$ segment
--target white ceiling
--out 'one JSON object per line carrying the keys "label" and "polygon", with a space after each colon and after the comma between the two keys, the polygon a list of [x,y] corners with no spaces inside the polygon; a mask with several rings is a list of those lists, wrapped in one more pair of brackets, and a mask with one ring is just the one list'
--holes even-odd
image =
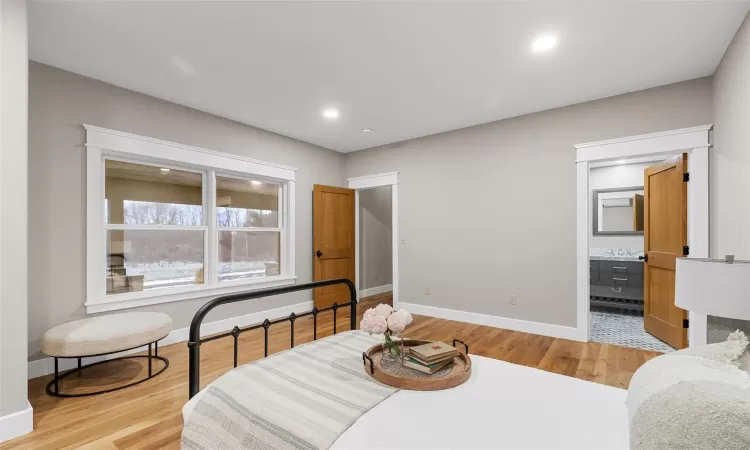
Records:
{"label": "white ceiling", "polygon": [[[726,2],[639,2],[635,1],[462,3],[458,2],[68,2],[31,2],[30,7],[30,57],[34,60],[342,152],[348,152],[529,113],[704,76],[712,74],[750,6],[750,1]],[[559,35],[559,47],[547,55],[534,55],[529,51],[532,39],[543,32]],[[326,107],[339,108],[341,115],[337,121],[324,120],[320,112]],[[373,133],[361,133],[362,128],[373,128]]]}

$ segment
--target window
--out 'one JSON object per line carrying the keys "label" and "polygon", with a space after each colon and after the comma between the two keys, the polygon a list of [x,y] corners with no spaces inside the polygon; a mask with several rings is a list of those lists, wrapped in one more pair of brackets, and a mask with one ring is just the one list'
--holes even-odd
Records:
{"label": "window", "polygon": [[218,281],[224,281],[248,278],[255,278],[279,274],[281,235],[279,205],[281,187],[277,184],[253,180],[248,181],[228,177],[216,176],[216,224],[218,232],[219,272]]}
{"label": "window", "polygon": [[291,284],[295,281],[293,243],[294,169],[95,127],[85,126],[87,133],[87,312],[99,312],[188,299],[221,295],[246,290]]}

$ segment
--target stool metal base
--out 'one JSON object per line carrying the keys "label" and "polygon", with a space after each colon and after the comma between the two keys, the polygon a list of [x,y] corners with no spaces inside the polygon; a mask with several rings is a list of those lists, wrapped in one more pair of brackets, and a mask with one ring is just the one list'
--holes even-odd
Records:
{"label": "stool metal base", "polygon": [[[148,355],[139,355],[125,356],[97,362],[81,367],[81,357],[69,357],[69,359],[78,359],[78,367],[60,375],[58,369],[58,359],[61,357],[54,357],[55,367],[55,377],[47,384],[45,389],[48,395],[52,396],[65,398],[84,397],[102,394],[127,388],[139,384],[159,375],[167,369],[169,365],[169,360],[162,356],[158,356],[158,346],[154,355],[151,354],[151,344],[148,344]],[[137,358],[148,358],[148,375],[147,377],[131,383],[113,388],[104,390],[79,394],[66,394],[60,392],[60,386],[63,379],[75,373],[80,373],[83,369],[87,369],[98,365],[120,360],[131,359]],[[164,367],[156,373],[152,373],[152,362],[157,359],[164,362]],[[91,355],[94,356],[103,356],[101,355]]]}

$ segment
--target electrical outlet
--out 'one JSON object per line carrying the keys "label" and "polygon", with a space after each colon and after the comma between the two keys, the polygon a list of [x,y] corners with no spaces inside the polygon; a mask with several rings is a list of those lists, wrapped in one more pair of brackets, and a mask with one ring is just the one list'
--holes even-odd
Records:
{"label": "electrical outlet", "polygon": [[515,305],[517,304],[517,300],[516,295],[512,295],[510,298],[510,303],[511,305]]}
{"label": "electrical outlet", "polygon": [[406,244],[406,240],[405,237],[401,237],[400,239],[400,243],[402,244]]}
{"label": "electrical outlet", "polygon": [[426,287],[424,291],[424,294],[427,295],[431,295],[431,291],[429,287]]}

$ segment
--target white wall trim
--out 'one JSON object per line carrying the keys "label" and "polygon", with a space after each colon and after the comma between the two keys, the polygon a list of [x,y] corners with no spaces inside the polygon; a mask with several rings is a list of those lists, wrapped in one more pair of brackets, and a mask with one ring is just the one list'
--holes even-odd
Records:
{"label": "white wall trim", "polygon": [[[260,323],[267,318],[272,319],[288,316],[293,312],[298,313],[310,311],[314,306],[313,301],[309,301],[288,306],[271,309],[240,316],[228,318],[201,324],[201,337],[230,330],[235,326],[243,327]],[[54,360],[51,356],[28,362],[28,378],[30,379],[54,373]],[[159,341],[159,347],[187,341],[189,336],[189,327],[172,330],[163,340]],[[87,358],[83,359],[83,365],[144,351],[148,347],[141,347],[129,351],[116,353],[104,356]],[[77,366],[77,359],[59,359],[59,371],[71,370]]]}
{"label": "white wall trim", "polygon": [[580,334],[577,328],[524,320],[449,309],[428,306],[415,304],[404,303],[399,305],[411,313],[444,319],[500,328],[541,335],[572,340],[579,340]]}
{"label": "white wall trim", "polygon": [[398,191],[398,179],[396,183],[392,185],[392,273],[392,282],[393,290],[392,299],[393,307],[398,309],[400,300],[399,258],[399,241],[400,241],[398,212],[399,210]]}
{"label": "white wall trim", "polygon": [[[691,258],[709,258],[709,150],[711,146],[710,138],[713,125],[701,126],[576,145],[577,203],[576,261],[577,309],[577,334],[588,340],[589,292],[589,236],[591,232],[591,197],[588,190],[589,168],[591,162],[636,157],[684,152],[688,154],[688,166],[690,174],[690,181],[688,185],[688,242]],[[690,327],[688,332],[690,346],[706,345],[707,315],[689,312]]]}
{"label": "white wall trim", "polygon": [[[227,281],[217,285],[204,285],[170,288],[168,294],[152,291],[142,291],[143,293],[150,294],[129,299],[118,296],[114,299],[109,301],[85,302],[86,314],[92,314],[173,302],[206,297],[225,295],[235,293],[291,285],[296,283],[297,276],[276,276],[272,277],[245,280]],[[124,297],[130,294],[119,294]]]}
{"label": "white wall trim", "polygon": [[389,284],[370,288],[364,289],[359,292],[359,299],[366,297],[380,294],[388,292],[392,292],[393,288],[393,284]]}
{"label": "white wall trim", "polygon": [[26,434],[33,431],[33,409],[30,403],[27,400],[27,406],[24,410],[20,411],[0,417],[0,443],[7,441]]}
{"label": "white wall trim", "polygon": [[399,172],[389,172],[385,173],[382,173],[357,177],[347,178],[348,184],[350,189],[365,189],[398,184],[398,176]]}
{"label": "white wall trim", "polygon": [[[133,141],[141,141],[138,145],[143,146],[147,150],[153,146],[170,147],[179,150],[185,150],[204,154],[216,158],[227,158],[246,163],[254,164],[287,171],[296,172],[297,168],[291,167],[270,162],[262,161],[233,154],[162,140],[120,131],[84,124],[83,126],[87,132],[87,136],[86,147],[94,147],[103,148],[116,151],[121,150],[134,153],[128,150],[134,148]],[[137,153],[149,154],[148,150]],[[294,173],[291,178],[283,177],[285,179],[289,179],[294,180]]]}
{"label": "white wall trim", "polygon": [[[588,274],[590,265],[589,252],[591,225],[593,216],[593,212],[589,202],[591,197],[589,190],[589,163],[579,161],[576,165],[577,182],[576,195],[577,199],[576,208],[576,240],[577,244],[576,251],[576,290],[577,294],[576,311],[576,324],[578,340],[587,342],[589,338],[590,276],[582,277],[581,274]],[[582,203],[581,198],[587,199]],[[583,305],[581,299],[585,299]]]}
{"label": "white wall trim", "polygon": [[359,190],[375,188],[383,186],[391,186],[392,198],[392,284],[393,308],[399,308],[399,238],[398,201],[398,194],[399,172],[382,173],[357,177],[347,178],[349,189],[355,189],[355,287],[359,292],[360,280],[360,263],[359,259],[360,251],[360,237]]}
{"label": "white wall trim", "polygon": [[576,145],[577,162],[590,161],[601,161],[642,156],[663,154],[689,150],[699,147],[705,147],[710,145],[710,131],[713,125],[704,125],[704,126],[681,129],[609,140]]}

